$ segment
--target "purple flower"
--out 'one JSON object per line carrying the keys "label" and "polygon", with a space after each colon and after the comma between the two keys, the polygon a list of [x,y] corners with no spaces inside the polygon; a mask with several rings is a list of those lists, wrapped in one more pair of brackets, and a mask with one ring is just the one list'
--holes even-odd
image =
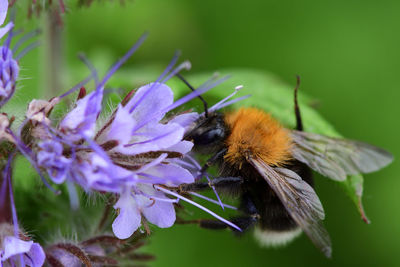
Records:
{"label": "purple flower", "polygon": [[62,121],[59,126],[62,133],[68,134],[68,139],[71,141],[77,141],[81,139],[88,138],[93,138],[95,131],[96,121],[101,110],[101,105],[103,97],[103,88],[100,88],[81,99],[76,103],[76,107],[67,114]]}
{"label": "purple flower", "polygon": [[19,67],[17,61],[13,57],[12,51],[6,46],[0,46],[0,102],[4,99],[8,99],[13,93],[15,89],[16,83],[17,78],[19,73]]}
{"label": "purple flower", "polygon": [[141,223],[141,214],[150,222],[161,228],[169,227],[173,225],[176,218],[173,203],[178,202],[178,199],[173,199],[169,198],[162,192],[153,188],[153,184],[162,184],[170,186],[177,186],[182,183],[189,183],[194,182],[194,178],[190,172],[183,168],[171,162],[165,164],[161,163],[167,159],[165,153],[162,157],[148,164],[137,171],[138,181],[135,186],[128,186],[124,188],[117,203],[115,204],[114,208],[120,211],[112,226],[114,234],[119,238],[124,239],[130,237],[137,229]]}
{"label": "purple flower", "polygon": [[[172,200],[163,193],[152,188],[152,184],[162,184],[170,186],[176,186],[182,183],[189,183],[194,181],[193,176],[185,169],[167,159],[168,153],[177,152],[177,155],[184,154],[191,150],[193,143],[182,140],[184,132],[190,118],[194,120],[196,116],[186,114],[178,116],[166,123],[161,123],[167,108],[173,104],[173,94],[171,89],[163,83],[152,84],[140,88],[134,96],[125,106],[119,105],[113,116],[97,134],[93,131],[95,121],[82,115],[87,107],[93,94],[87,96],[79,101],[76,108],[69,113],[60,125],[61,132],[68,133],[67,137],[73,136],[71,141],[81,140],[96,136],[94,142],[89,142],[88,150],[76,148],[75,158],[80,160],[70,170],[71,175],[75,181],[85,188],[93,190],[119,193],[120,197],[115,206],[120,212],[113,225],[114,232],[118,238],[128,238],[140,226],[142,214],[150,222],[160,227],[171,227],[175,221],[175,211],[172,203],[177,201]],[[146,153],[162,151],[157,158]],[[105,150],[106,144],[116,144]],[[97,118],[99,110],[92,112]],[[82,133],[78,128],[84,129]]]}
{"label": "purple flower", "polygon": [[13,137],[7,132],[8,127],[9,129],[10,123],[10,122],[7,115],[2,113],[0,113],[0,141],[2,141],[6,140],[13,143],[14,141]]}
{"label": "purple flower", "polygon": [[39,244],[32,241],[24,241],[13,236],[6,236],[0,239],[0,265],[3,266],[3,265],[8,266],[7,263],[11,266],[14,266],[17,262],[22,260],[26,265],[34,267],[39,267],[43,265],[45,258],[45,254],[42,248]]}
{"label": "purple flower", "polygon": [[[28,46],[23,50],[15,55],[12,52],[18,50],[19,46],[27,40],[32,37],[38,34],[40,31],[34,31],[23,36],[12,50],[10,47],[10,45],[13,34],[12,30],[14,26],[13,22],[10,22],[0,29],[0,38],[1,38],[8,33],[8,37],[7,38],[0,47],[0,107],[2,106],[10,100],[14,93],[16,88],[16,83],[19,73],[19,67],[18,60],[28,52],[38,45],[38,42],[33,43]],[[2,25],[6,19],[8,8],[8,0],[0,0],[0,25]]]}
{"label": "purple flower", "polygon": [[[198,113],[184,113],[172,117],[165,116],[171,111],[223,82],[226,78],[209,81],[184,97],[174,102],[173,91],[164,83],[184,68],[191,67],[187,61],[174,68],[177,55],[161,76],[154,82],[140,87],[132,97],[130,93],[102,125],[98,123],[102,107],[104,88],[105,83],[117,69],[137,48],[142,41],[143,37],[121,60],[117,62],[100,82],[96,81],[96,89],[91,93],[80,98],[73,109],[65,115],[57,127],[53,127],[48,116],[53,106],[63,97],[69,94],[72,90],[51,102],[38,102],[28,110],[27,119],[34,123],[31,132],[38,141],[31,152],[35,155],[35,164],[46,171],[55,183],[74,182],[87,191],[118,194],[118,200],[114,206],[118,213],[112,227],[116,237],[124,239],[129,237],[140,227],[143,217],[149,222],[163,228],[173,226],[176,217],[173,203],[181,199],[192,203],[232,226],[232,224],[199,205],[170,191],[162,189],[158,186],[176,187],[183,183],[194,183],[194,175],[180,164],[181,160],[192,148],[192,142],[183,140],[184,134],[199,117]],[[97,77],[96,71],[91,67],[93,77]]]}
{"label": "purple flower", "polygon": [[63,146],[58,142],[50,140],[43,141],[39,145],[40,150],[37,154],[37,161],[40,166],[46,169],[50,177],[54,182],[58,184],[63,183],[66,178],[67,172],[71,164],[72,159],[67,158],[62,155],[63,151]]}
{"label": "purple flower", "polygon": [[110,126],[103,130],[103,133],[95,140],[101,144],[109,140],[114,140],[118,141],[118,146],[114,147],[111,151],[129,155],[134,155],[154,151],[160,151],[164,150],[171,151],[176,151],[184,154],[191,150],[193,143],[182,140],[185,129],[179,122],[179,117],[165,123],[160,122],[165,115],[169,106],[173,104],[173,95],[172,91],[167,85],[158,83],[153,83],[148,85],[141,87],[130,101],[124,106],[119,106]]}
{"label": "purple flower", "polygon": [[[9,47],[10,41],[11,40],[7,40],[3,46],[0,46],[0,106],[1,106],[10,99],[13,94],[15,90],[15,85],[19,72],[19,67],[17,61],[13,57],[12,52]],[[0,26],[4,23],[7,13],[8,7],[8,0],[0,0]],[[13,23],[11,22],[7,24],[7,25],[0,29],[0,39],[8,32],[13,28]]]}
{"label": "purple flower", "polygon": [[[173,201],[162,193],[157,191],[150,185],[141,184],[136,186],[135,188],[126,188],[121,194],[118,201],[113,208],[119,209],[119,214],[113,223],[112,227],[114,233],[118,238],[123,239],[129,238],[138,228],[141,224],[141,213],[150,222],[162,228],[171,227],[175,221],[175,211],[173,205]],[[138,190],[138,193],[135,193],[134,190]]]}

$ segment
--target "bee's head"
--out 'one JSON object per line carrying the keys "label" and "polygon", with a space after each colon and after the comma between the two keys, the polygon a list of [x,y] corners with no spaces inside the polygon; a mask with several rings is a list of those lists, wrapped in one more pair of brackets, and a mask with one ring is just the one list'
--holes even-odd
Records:
{"label": "bee's head", "polygon": [[[206,154],[213,153],[221,150],[225,146],[224,142],[228,135],[229,129],[225,123],[223,114],[216,112],[209,112],[207,103],[200,94],[198,97],[203,103],[204,107],[204,115],[199,118],[195,123],[193,127],[187,133],[184,137],[185,140],[192,141],[194,144],[193,150],[196,152]],[[187,81],[178,73],[175,75],[184,82],[188,86],[190,90],[195,91],[194,87]]]}
{"label": "bee's head", "polygon": [[190,141],[194,142],[194,151],[201,153],[207,154],[215,152],[220,150],[224,146],[224,142],[227,137],[229,133],[229,129],[225,123],[224,119],[224,115],[220,113],[211,113],[206,117],[202,117],[197,120],[193,128],[186,134],[184,139]]}

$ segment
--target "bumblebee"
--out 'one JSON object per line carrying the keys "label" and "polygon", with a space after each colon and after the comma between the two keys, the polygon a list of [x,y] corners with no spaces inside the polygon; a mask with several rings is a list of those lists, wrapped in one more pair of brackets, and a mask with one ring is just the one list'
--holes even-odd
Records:
{"label": "bumblebee", "polygon": [[[204,116],[200,117],[190,131],[186,134],[185,139],[194,142],[194,152],[212,155],[200,171],[204,175],[208,167],[215,164],[219,167],[219,177],[208,182],[197,182],[180,186],[181,191],[198,191],[213,187],[220,192],[240,198],[239,210],[244,214],[230,220],[244,230],[255,227],[255,237],[265,246],[276,246],[288,243],[303,231],[310,239],[327,257],[331,257],[331,244],[329,236],[322,223],[325,215],[322,205],[313,187],[312,170],[334,180],[344,181],[348,175],[373,172],[382,168],[392,162],[393,158],[391,154],[380,148],[362,142],[345,139],[329,137],[313,133],[304,132],[297,97],[299,79],[294,91],[296,126],[294,130],[285,128],[269,114],[262,110],[254,108],[243,108],[228,113],[208,112],[206,103]],[[200,226],[213,229],[220,229],[228,227],[224,222],[211,220],[199,220]],[[180,76],[189,87],[193,88]]]}

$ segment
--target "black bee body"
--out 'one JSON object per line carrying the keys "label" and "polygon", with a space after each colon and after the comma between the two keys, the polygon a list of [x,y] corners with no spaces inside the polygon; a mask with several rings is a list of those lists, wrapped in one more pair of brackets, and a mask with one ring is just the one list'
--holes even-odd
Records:
{"label": "black bee body", "polygon": [[[209,160],[208,165],[217,165],[220,177],[215,179],[213,183],[217,191],[222,194],[231,196],[240,200],[239,209],[243,214],[230,220],[239,226],[242,230],[246,230],[255,226],[263,232],[267,231],[275,233],[273,244],[281,244],[275,239],[279,239],[279,233],[286,233],[300,230],[298,226],[287,211],[278,197],[266,181],[252,165],[243,161],[240,167],[231,164],[224,159],[228,148],[226,142],[232,132],[224,120],[224,115],[219,113],[213,113],[207,118],[201,118],[196,123],[196,127],[187,134],[186,139],[194,141],[194,151],[203,154],[214,154],[216,156]],[[311,169],[304,164],[296,160],[291,160],[285,167],[295,172],[312,186],[313,182]],[[227,226],[217,221],[211,221],[205,220],[200,223],[201,227],[216,229],[224,228]],[[204,182],[181,187],[188,191],[203,190],[209,187]],[[282,240],[283,244],[288,240]]]}
{"label": "black bee body", "polygon": [[[219,162],[220,166],[220,171],[219,175],[223,177],[241,177],[243,180],[239,187],[232,185],[232,187],[227,186],[220,191],[226,194],[231,195],[240,199],[239,210],[249,216],[258,215],[258,221],[257,225],[261,230],[265,230],[277,232],[285,232],[298,229],[297,225],[286,210],[281,201],[265,180],[254,167],[249,164],[244,164],[241,169],[235,168],[228,163],[222,160]],[[311,169],[304,164],[294,159],[287,168],[292,170],[305,180],[309,185],[313,186],[313,182]]]}
{"label": "black bee body", "polygon": [[[255,236],[263,245],[273,246],[286,244],[303,231],[310,239],[327,257],[331,257],[331,241],[322,221],[326,216],[318,196],[313,188],[312,170],[336,181],[345,181],[348,175],[368,173],[378,170],[393,162],[393,156],[383,149],[358,141],[332,137],[304,131],[297,99],[297,91],[300,81],[298,77],[294,95],[296,126],[295,130],[284,128],[266,112],[255,108],[244,108],[224,114],[213,112],[209,113],[204,99],[198,96],[203,102],[205,111],[184,138],[194,142],[194,152],[213,155],[200,170],[200,176],[204,175],[208,167],[215,164],[219,166],[219,177],[209,182],[198,182],[179,186],[180,191],[199,191],[214,187],[218,192],[230,194],[239,198],[241,215],[229,220],[244,231],[255,225]],[[199,220],[200,226],[215,229],[227,228],[225,221]],[[180,77],[190,88],[194,90],[184,79]],[[364,221],[368,222],[367,218],[362,214]]]}

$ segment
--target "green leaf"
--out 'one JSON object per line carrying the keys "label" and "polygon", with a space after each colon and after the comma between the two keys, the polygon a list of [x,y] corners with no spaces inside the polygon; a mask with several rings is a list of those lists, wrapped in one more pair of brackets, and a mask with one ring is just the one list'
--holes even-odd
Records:
{"label": "green leaf", "polygon": [[[236,96],[241,96],[251,94],[250,98],[236,103],[228,108],[233,109],[244,106],[249,106],[261,108],[270,113],[285,126],[289,128],[294,128],[295,124],[294,107],[294,95],[295,79],[293,79],[293,85],[289,85],[274,75],[269,73],[245,69],[228,69],[220,73],[232,75],[231,79],[206,94],[205,98],[210,105],[220,100],[230,94],[238,84],[245,86]],[[334,137],[342,137],[331,124],[324,119],[318,112],[311,107],[312,99],[304,94],[300,88],[299,97],[299,102],[305,131],[321,134]],[[356,206],[363,220],[368,223],[369,222],[364,212],[361,200],[363,189],[363,177],[360,175],[347,176],[347,181],[338,182]],[[185,77],[192,85],[196,87],[210,78],[214,73],[202,73],[204,74],[186,75]],[[168,83],[176,92],[176,99],[188,93],[189,89],[178,80],[174,79]],[[196,105],[199,112],[203,109],[200,101],[197,100]],[[191,107],[196,100],[193,100]]]}

